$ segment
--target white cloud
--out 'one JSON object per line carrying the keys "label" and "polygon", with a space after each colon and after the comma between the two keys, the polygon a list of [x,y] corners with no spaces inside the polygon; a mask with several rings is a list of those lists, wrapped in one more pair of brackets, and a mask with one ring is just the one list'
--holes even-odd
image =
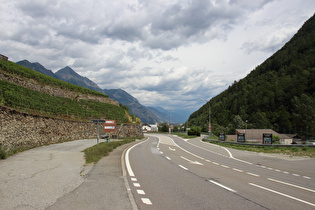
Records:
{"label": "white cloud", "polygon": [[1,12],[0,24],[4,30],[0,34],[0,53],[6,55],[13,61],[27,59],[32,62],[39,62],[47,68],[56,71],[69,65],[80,74],[89,78],[102,88],[111,89],[121,88],[134,96],[144,105],[159,106],[166,108],[182,108],[193,107],[197,110],[203,103],[200,98],[210,98],[218,94],[234,81],[243,77],[256,66],[262,62],[289,40],[307,19],[314,14],[315,4],[314,0],[213,0],[175,1],[161,0],[155,1],[133,0],[102,1],[66,0],[12,0],[1,2],[0,8]]}

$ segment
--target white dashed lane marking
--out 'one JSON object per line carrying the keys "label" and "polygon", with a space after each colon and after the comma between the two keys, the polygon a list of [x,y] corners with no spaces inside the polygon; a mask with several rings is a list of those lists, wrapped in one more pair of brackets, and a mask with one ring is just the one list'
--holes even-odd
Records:
{"label": "white dashed lane marking", "polygon": [[148,205],[152,205],[152,203],[149,198],[141,198],[141,199],[143,203]]}

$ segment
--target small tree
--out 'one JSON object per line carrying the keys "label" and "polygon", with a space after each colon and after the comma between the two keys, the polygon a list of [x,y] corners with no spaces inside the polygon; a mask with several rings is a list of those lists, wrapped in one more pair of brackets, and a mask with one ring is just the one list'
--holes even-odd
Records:
{"label": "small tree", "polygon": [[272,135],[272,143],[279,143],[280,141],[280,137],[276,135]]}

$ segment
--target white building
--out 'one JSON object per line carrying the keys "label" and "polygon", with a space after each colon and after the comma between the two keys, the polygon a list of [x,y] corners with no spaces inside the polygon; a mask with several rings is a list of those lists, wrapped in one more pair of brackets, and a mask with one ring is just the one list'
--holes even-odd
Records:
{"label": "white building", "polygon": [[146,124],[146,123],[142,125],[142,128],[143,132],[158,132],[158,128],[157,124]]}

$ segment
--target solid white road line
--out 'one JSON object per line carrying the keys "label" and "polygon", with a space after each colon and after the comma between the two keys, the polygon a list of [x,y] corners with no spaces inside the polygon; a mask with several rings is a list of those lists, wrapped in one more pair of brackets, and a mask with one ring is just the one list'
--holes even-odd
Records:
{"label": "solid white road line", "polygon": [[176,151],[176,149],[174,149],[170,147],[169,146],[169,150],[174,151]]}
{"label": "solid white road line", "polygon": [[134,177],[135,176],[130,164],[129,158],[129,154],[130,150],[136,146],[137,145],[144,143],[146,141],[144,141],[138,144],[133,145],[133,146],[128,149],[125,155],[125,162],[128,173],[130,177]]}
{"label": "solid white road line", "polygon": [[315,190],[314,190],[307,188],[296,185],[281,181],[270,178],[266,178],[271,181],[276,182],[290,186],[294,187],[308,191],[313,192],[315,192]]}
{"label": "solid white road line", "polygon": [[237,191],[234,190],[219,183],[212,180],[209,180],[209,182],[210,182],[225,189],[232,192],[236,193]]}
{"label": "solid white road line", "polygon": [[262,186],[261,186],[251,183],[248,184],[267,191],[272,192],[276,194],[281,195],[288,198],[304,203],[312,206],[315,206],[315,204],[313,203],[311,203],[307,201],[301,200],[303,199],[296,198],[292,196],[276,191],[268,188],[266,188]]}
{"label": "solid white road line", "polygon": [[[235,158],[230,151],[226,148],[218,145],[212,144],[212,146],[215,146],[220,147],[225,150],[226,150],[229,155],[230,158],[235,160],[241,162],[251,165],[253,165],[253,163],[239,159]],[[202,149],[208,151],[212,152],[216,154],[219,154],[212,151],[206,149],[195,145],[190,143],[188,143],[194,146]],[[199,141],[204,143],[206,143],[201,140]]]}

